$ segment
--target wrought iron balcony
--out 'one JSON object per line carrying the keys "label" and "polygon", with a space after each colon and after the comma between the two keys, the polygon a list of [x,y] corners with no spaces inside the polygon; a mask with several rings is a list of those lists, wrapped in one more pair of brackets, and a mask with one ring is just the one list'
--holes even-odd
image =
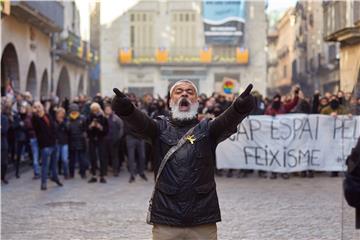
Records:
{"label": "wrought iron balcony", "polygon": [[56,45],[56,49],[55,53],[59,56],[63,58],[68,61],[85,66],[85,65],[92,64],[94,65],[98,63],[98,53],[88,42],[81,40],[81,38],[72,32],[68,32],[68,37],[64,39],[59,40]]}
{"label": "wrought iron balcony", "polygon": [[61,32],[64,27],[64,6],[60,2],[54,1],[11,1],[11,13],[17,17],[33,25],[38,28],[42,31],[47,33],[52,32]]}

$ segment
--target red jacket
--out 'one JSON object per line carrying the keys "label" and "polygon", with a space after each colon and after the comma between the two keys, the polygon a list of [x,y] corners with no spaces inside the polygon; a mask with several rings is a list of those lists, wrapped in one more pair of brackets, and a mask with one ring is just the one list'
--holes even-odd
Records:
{"label": "red jacket", "polygon": [[296,96],[289,102],[285,103],[281,103],[280,107],[281,108],[277,109],[272,108],[272,104],[270,104],[267,108],[265,112],[265,115],[270,115],[275,116],[275,115],[288,113],[297,105],[299,98],[300,97]]}

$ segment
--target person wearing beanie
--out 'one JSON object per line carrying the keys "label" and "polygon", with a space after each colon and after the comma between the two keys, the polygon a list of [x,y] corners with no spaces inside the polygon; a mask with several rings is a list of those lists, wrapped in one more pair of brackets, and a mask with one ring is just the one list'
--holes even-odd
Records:
{"label": "person wearing beanie", "polygon": [[217,222],[221,221],[220,211],[214,178],[215,164],[215,150],[217,145],[237,131],[237,126],[253,109],[255,105],[254,98],[250,93],[252,87],[251,83],[245,90],[231,105],[226,111],[213,120],[209,119],[198,121],[197,115],[199,106],[198,99],[198,92],[196,87],[190,80],[180,80],[174,84],[170,90],[170,104],[171,112],[170,117],[158,117],[153,120],[134,106],[128,97],[115,88],[115,96],[112,102],[112,107],[115,113],[120,116],[129,127],[135,132],[152,143],[155,163],[154,170],[156,178],[154,191],[150,201],[147,222],[153,225],[153,239],[217,239]]}
{"label": "person wearing beanie", "polygon": [[69,144],[69,155],[70,159],[69,168],[69,178],[74,178],[75,168],[76,163],[80,164],[79,165],[79,171],[81,178],[86,179],[86,159],[85,161],[86,141],[85,137],[86,129],[86,119],[81,115],[79,111],[79,107],[76,103],[72,103],[69,107],[69,120],[68,124]]}

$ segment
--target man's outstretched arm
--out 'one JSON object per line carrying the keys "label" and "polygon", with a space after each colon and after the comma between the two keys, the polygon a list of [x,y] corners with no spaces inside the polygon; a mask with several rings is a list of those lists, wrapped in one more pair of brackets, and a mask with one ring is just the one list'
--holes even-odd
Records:
{"label": "man's outstretched arm", "polygon": [[157,126],[155,121],[150,118],[144,113],[135,107],[127,96],[121,92],[116,88],[112,89],[116,95],[114,97],[112,101],[112,108],[115,113],[124,121],[129,125],[132,130],[143,137],[152,139],[157,136]]}
{"label": "man's outstretched arm", "polygon": [[214,139],[217,144],[224,140],[230,136],[237,131],[237,125],[247,116],[251,113],[255,106],[255,99],[250,93],[253,86],[252,84],[249,84],[245,91],[234,101],[230,107],[219,116],[210,122],[210,134]]}

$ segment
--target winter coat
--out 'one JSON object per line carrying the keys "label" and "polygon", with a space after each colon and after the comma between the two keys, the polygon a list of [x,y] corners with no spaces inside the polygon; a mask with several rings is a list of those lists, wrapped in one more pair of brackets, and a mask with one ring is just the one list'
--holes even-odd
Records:
{"label": "winter coat", "polygon": [[107,139],[111,139],[113,141],[117,141],[121,139],[123,137],[124,133],[124,124],[122,120],[116,114],[112,114],[107,118],[108,124],[108,132],[106,136]]}
{"label": "winter coat", "polygon": [[1,116],[1,150],[3,151],[7,151],[8,147],[8,143],[7,136],[9,128],[9,121],[7,115],[2,113]]}
{"label": "winter coat", "polygon": [[193,133],[195,141],[190,144],[190,140],[171,156],[164,168],[157,184],[153,200],[152,209],[150,220],[152,223],[183,227],[214,223],[221,220],[220,211],[216,189],[216,184],[214,179],[215,163],[215,150],[217,145],[224,140],[237,131],[237,125],[250,113],[238,113],[233,104],[224,113],[214,120],[206,119],[199,123],[197,119],[189,121],[176,121],[161,117],[153,120],[137,109],[127,116],[120,116],[131,128],[135,132],[152,142],[154,153],[155,166],[154,170],[157,175],[160,164],[165,155],[172,146],[176,145],[181,138],[191,127],[196,126]]}
{"label": "winter coat", "polygon": [[348,156],[347,160],[348,170],[345,176],[346,176],[343,185],[345,198],[349,205],[356,208],[360,208],[360,139],[359,137],[357,144],[352,150],[351,154]]}
{"label": "winter coat", "polygon": [[69,149],[72,150],[85,150],[86,148],[86,141],[85,137],[86,129],[86,119],[81,115],[80,115],[75,119],[69,118],[68,125],[68,135]]}
{"label": "winter coat", "polygon": [[[89,117],[87,119],[87,124],[86,122],[87,129],[87,133],[90,141],[95,141],[103,139],[107,134],[108,132],[108,122],[104,115],[102,114],[97,115],[90,113]],[[102,127],[102,129],[101,129],[94,127],[90,127],[90,126],[93,121],[95,121],[99,123]]]}
{"label": "winter coat", "polygon": [[[32,118],[32,121],[33,127],[35,131],[38,142],[39,147],[40,149],[48,147],[54,147],[56,143],[56,131],[54,122],[52,118],[51,118],[49,114],[45,114],[43,117],[35,116],[35,114]],[[46,122],[45,117],[48,119],[48,123]]]}
{"label": "winter coat", "polygon": [[14,116],[14,123],[13,125],[15,133],[15,140],[18,142],[23,142],[27,141],[27,130],[25,124],[26,115],[21,115],[20,113],[16,113]]}
{"label": "winter coat", "polygon": [[68,123],[66,119],[61,123],[60,123],[56,120],[54,121],[55,125],[56,131],[57,144],[63,145],[68,144],[68,134],[69,136],[68,129]]}

